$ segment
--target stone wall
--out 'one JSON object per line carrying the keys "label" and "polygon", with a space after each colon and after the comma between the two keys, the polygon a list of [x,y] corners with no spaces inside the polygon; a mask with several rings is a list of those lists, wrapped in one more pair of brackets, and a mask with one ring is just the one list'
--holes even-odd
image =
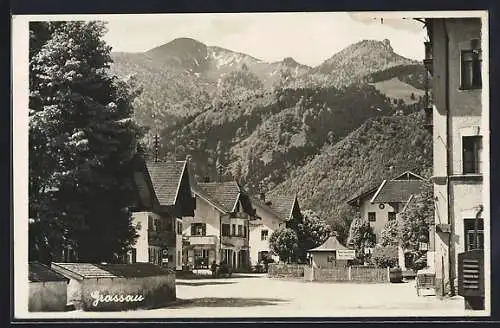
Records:
{"label": "stone wall", "polygon": [[[130,278],[112,278],[86,279],[81,283],[82,307],[84,311],[118,311],[139,308],[154,308],[164,306],[169,303],[176,300],[175,272],[164,275]],[[100,302],[96,302],[96,294],[101,296]],[[123,300],[130,300],[130,298],[136,299],[136,302],[127,302]],[[109,302],[109,298],[114,296],[118,298]],[[122,301],[119,299],[123,295]]]}
{"label": "stone wall", "polygon": [[270,263],[268,269],[268,276],[272,278],[283,278],[287,277],[291,278],[296,277],[304,277],[304,269],[308,265],[294,264],[280,264]]}
{"label": "stone wall", "polygon": [[380,268],[365,266],[351,266],[350,268],[351,272],[350,276],[352,281],[365,282],[389,282],[389,268]]}
{"label": "stone wall", "polygon": [[33,312],[52,312],[65,311],[67,302],[67,281],[58,281],[52,282],[29,282],[29,296],[28,311]]}
{"label": "stone wall", "polygon": [[325,269],[321,268],[313,268],[313,273],[314,281],[348,281],[350,280],[349,275],[349,268],[345,268],[340,267],[336,268],[329,268]]}

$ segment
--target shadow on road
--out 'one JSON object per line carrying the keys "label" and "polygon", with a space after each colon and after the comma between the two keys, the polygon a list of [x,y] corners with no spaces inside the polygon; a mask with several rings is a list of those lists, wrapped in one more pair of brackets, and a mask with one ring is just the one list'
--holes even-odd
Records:
{"label": "shadow on road", "polygon": [[176,285],[179,286],[196,286],[215,285],[220,285],[233,284],[236,282],[230,281],[201,281],[197,282],[176,282]]}
{"label": "shadow on road", "polygon": [[170,308],[181,308],[204,307],[248,307],[257,306],[272,305],[276,305],[289,302],[283,299],[267,298],[228,298],[208,297],[206,298],[182,299],[176,299],[178,300],[167,307]]}

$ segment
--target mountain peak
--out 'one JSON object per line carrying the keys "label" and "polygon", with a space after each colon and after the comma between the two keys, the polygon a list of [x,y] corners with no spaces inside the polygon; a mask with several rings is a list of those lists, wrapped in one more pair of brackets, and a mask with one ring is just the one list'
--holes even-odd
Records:
{"label": "mountain peak", "polygon": [[292,66],[292,67],[300,65],[300,64],[291,57],[285,57],[283,60],[283,64],[287,65],[288,66]]}
{"label": "mountain peak", "polygon": [[181,38],[177,38],[169,42],[146,52],[148,56],[164,61],[170,62],[183,68],[195,72],[203,71],[206,65],[207,55],[207,46],[204,44],[192,38],[183,37]]}

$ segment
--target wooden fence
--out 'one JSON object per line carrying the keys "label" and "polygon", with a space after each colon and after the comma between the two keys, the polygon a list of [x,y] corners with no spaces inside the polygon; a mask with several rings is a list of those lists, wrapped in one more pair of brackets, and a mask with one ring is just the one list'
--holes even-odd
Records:
{"label": "wooden fence", "polygon": [[365,266],[351,266],[349,267],[327,268],[306,267],[304,278],[307,281],[322,281],[355,282],[378,283],[382,283],[389,282],[389,268],[380,268]]}
{"label": "wooden fence", "polygon": [[268,271],[268,276],[274,278],[293,277],[295,278],[300,277],[304,277],[304,269],[308,265],[298,264],[279,264],[273,263],[269,264]]}
{"label": "wooden fence", "polygon": [[327,281],[373,283],[384,283],[389,282],[389,268],[379,268],[371,266],[353,266],[345,267],[323,268],[311,267],[307,265],[295,264],[269,264],[268,276],[272,278],[296,278],[303,279],[307,281]]}

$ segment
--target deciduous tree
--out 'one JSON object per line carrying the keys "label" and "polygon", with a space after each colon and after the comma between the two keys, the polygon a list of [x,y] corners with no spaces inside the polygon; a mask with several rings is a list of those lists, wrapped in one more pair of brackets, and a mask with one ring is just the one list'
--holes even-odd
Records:
{"label": "deciduous tree", "polygon": [[295,231],[289,228],[282,228],[284,229],[275,230],[271,235],[269,241],[271,252],[275,255],[279,256],[280,260],[285,262],[289,262],[295,260],[295,254],[297,254],[298,246],[299,248],[297,235]]}

